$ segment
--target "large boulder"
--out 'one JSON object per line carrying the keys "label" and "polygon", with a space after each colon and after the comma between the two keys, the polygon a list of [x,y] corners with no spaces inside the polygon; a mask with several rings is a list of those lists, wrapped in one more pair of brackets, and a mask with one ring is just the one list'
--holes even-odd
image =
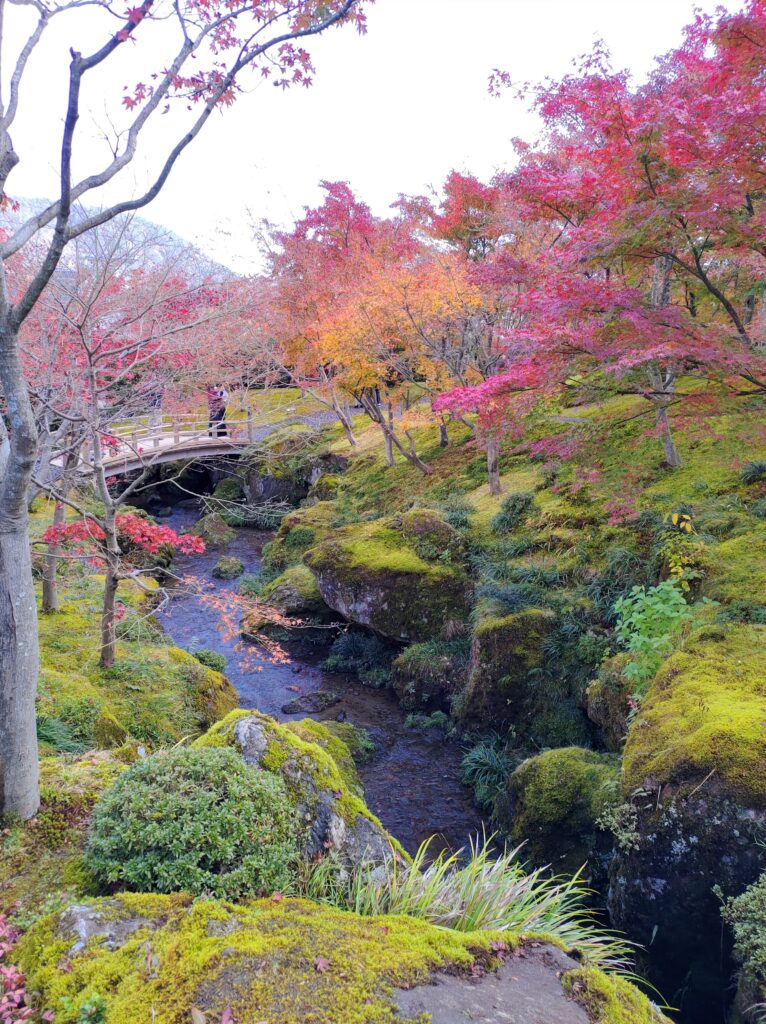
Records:
{"label": "large boulder", "polygon": [[761,840],[766,823],[766,626],[702,627],[663,665],[630,727],[624,753],[622,787],[623,805],[616,832],[618,850],[611,871],[610,907],[615,924],[653,950],[653,961],[664,966],[658,979],[669,994],[682,985],[697,996],[694,1005],[684,1006],[691,1020],[708,1021],[711,994],[726,985],[727,961],[721,957],[720,897],[740,895],[766,868],[766,848]]}
{"label": "large boulder", "polygon": [[600,729],[600,737],[604,745],[609,751],[617,752],[621,751],[628,729],[628,721],[631,709],[631,698],[636,688],[635,683],[625,676],[624,669],[630,662],[631,656],[624,651],[606,660],[599,669],[598,676],[588,684],[585,694],[585,705],[587,716]]}
{"label": "large boulder", "polygon": [[284,568],[300,564],[306,551],[326,538],[332,531],[336,513],[334,505],[329,501],[322,501],[310,506],[303,507],[287,514],[282,520],[273,540],[264,549],[264,565],[276,568]]}
{"label": "large boulder", "polygon": [[200,519],[189,531],[203,540],[208,549],[218,549],[225,548],[236,536],[234,530],[229,527],[223,517],[218,513],[209,513]]}
{"label": "large boulder", "polygon": [[598,886],[605,881],[613,846],[613,837],[600,823],[605,812],[617,802],[619,787],[619,761],[615,756],[577,747],[555,748],[527,759],[512,772],[496,805],[499,824],[516,844],[525,843],[523,856],[535,867],[550,865],[554,872],[571,875],[586,866],[585,874]]}
{"label": "large boulder", "polygon": [[470,1020],[492,1024],[504,1019],[520,1024],[669,1024],[630,983],[584,966],[545,942],[523,942],[516,935],[452,931],[406,916],[365,917],[301,899],[260,899],[239,904],[187,897],[129,894],[72,905],[34,924],[14,951],[39,1008],[55,1010],[57,1024],[73,1024],[93,1018],[124,1024],[186,1024],[190,1021],[230,1020],[284,1024],[380,1024],[431,1019],[442,1024]]}
{"label": "large boulder", "polygon": [[364,804],[362,787],[350,751],[341,739],[320,723],[309,720],[294,723],[280,724],[270,717],[255,711],[236,711],[195,741],[195,746],[232,746],[239,751],[245,762],[257,769],[279,774],[298,805],[299,814],[308,827],[301,849],[302,857],[307,860],[323,856],[330,850],[340,864],[352,869],[362,863],[382,864],[401,848]]}
{"label": "large boulder", "polygon": [[469,610],[470,583],[463,567],[450,559],[426,560],[394,525],[375,522],[340,528],[304,555],[304,561],[316,577],[320,592],[327,605],[350,621],[366,626],[395,641],[418,641],[441,635],[449,622],[464,622]]}
{"label": "large boulder", "polygon": [[588,741],[587,723],[575,699],[564,683],[541,681],[540,674],[546,663],[545,642],[557,626],[556,614],[549,609],[531,607],[509,614],[491,602],[479,606],[465,687],[454,699],[455,714],[468,728],[513,729],[518,737],[540,746],[586,745]]}

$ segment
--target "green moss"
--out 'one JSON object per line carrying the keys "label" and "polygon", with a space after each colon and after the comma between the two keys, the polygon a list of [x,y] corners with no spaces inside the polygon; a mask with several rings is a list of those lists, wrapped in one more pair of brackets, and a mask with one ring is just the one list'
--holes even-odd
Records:
{"label": "green moss", "polygon": [[[106,671],[98,665],[100,629],[97,610],[101,596],[100,578],[88,576],[69,582],[63,593],[62,612],[40,618],[41,673],[37,705],[38,715],[63,721],[79,743],[96,746],[121,745],[127,735],[148,744],[173,743],[186,736],[198,734],[238,704],[236,693],[224,676],[204,666],[187,653],[164,642],[164,637],[150,636],[140,643],[118,640],[116,665]],[[129,607],[139,605],[144,595],[127,580],[120,584],[120,597]]]}
{"label": "green moss", "polygon": [[[193,743],[195,747],[235,745],[234,726],[244,718],[254,717],[264,727],[268,744],[260,765],[266,770],[281,774],[298,801],[307,797],[304,777],[318,789],[329,790],[336,794],[335,810],[349,824],[353,823],[358,813],[380,826],[378,819],[369,811],[360,795],[361,789],[351,753],[341,739],[333,735],[323,724],[308,720],[283,724],[260,712],[239,709],[233,712]],[[289,763],[290,771],[280,771]]]}
{"label": "green moss", "polygon": [[[303,554],[310,546],[323,540],[331,531],[335,513],[334,505],[327,500],[290,513],[283,518],[273,540],[264,550],[264,564],[276,568],[283,568],[300,564]],[[297,530],[297,539],[290,539],[293,532]]]}
{"label": "green moss", "polygon": [[222,516],[217,513],[210,513],[198,521],[189,531],[202,539],[208,548],[222,548],[229,544],[235,537],[235,532],[226,523]]}
{"label": "green moss", "polygon": [[510,615],[496,616],[488,608],[475,629],[470,672],[465,690],[459,697],[458,707],[461,718],[493,725],[519,721],[531,693],[528,676],[529,671],[541,667],[544,661],[542,642],[555,627],[555,616],[550,610],[530,608]]}
{"label": "green moss", "polygon": [[91,810],[102,791],[110,785],[125,768],[113,752],[87,755],[46,757],[41,760],[41,806],[38,815],[31,821],[8,830],[0,840],[0,881],[6,906],[18,904],[18,914],[28,920],[34,918],[51,900],[74,899],[96,892],[93,881],[82,865],[82,853]]}
{"label": "green moss", "polygon": [[306,566],[297,565],[289,568],[264,586],[261,592],[262,599],[286,615],[314,615],[329,611],[322,598],[315,577]]}
{"label": "green moss", "polygon": [[244,571],[244,564],[239,558],[228,556],[221,556],[216,563],[212,570],[212,577],[223,580],[230,580],[235,579],[242,575]]}
{"label": "green moss", "polygon": [[600,727],[604,743],[609,751],[617,752],[621,750],[627,731],[630,706],[628,701],[635,689],[635,683],[625,677],[624,670],[631,660],[631,655],[626,652],[622,652],[604,661],[600,667],[598,677],[588,684],[586,692],[586,706],[589,719]]}
{"label": "green moss", "polygon": [[426,561],[448,560],[458,562],[465,558],[465,543],[460,533],[448,524],[439,513],[429,509],[417,508],[405,513],[401,519],[401,532],[404,537],[413,547],[416,553]]}
{"label": "green moss", "polygon": [[711,562],[708,579],[704,581],[703,588],[706,595],[719,601],[729,603],[744,599],[759,601],[766,606],[766,526],[722,542],[711,547],[709,557]]}
{"label": "green moss", "polygon": [[705,639],[706,632],[691,637],[683,650],[670,657],[657,675],[628,734],[624,755],[623,787],[628,795],[650,777],[683,793],[698,785],[711,772],[730,794],[743,799],[748,807],[766,808],[766,736],[763,729],[766,718],[766,626],[731,625],[726,631],[716,630],[713,638]]}
{"label": "green moss", "polygon": [[213,493],[213,497],[222,501],[237,501],[243,497],[242,482],[239,477],[229,477],[220,481],[216,486]]}
{"label": "green moss", "polygon": [[[54,1008],[59,1024],[74,1024],[83,1005],[94,992],[104,997],[109,1024],[137,1024],[153,1018],[158,1024],[187,1024],[193,1005],[216,1020],[229,1005],[235,1018],[244,1021],[273,1021],[282,1024],[382,1024],[396,1020],[391,990],[426,982],[432,969],[470,969],[476,960],[492,965],[491,934],[460,934],[405,917],[362,917],[300,900],[252,901],[237,906],[203,899],[190,906],[178,897],[153,898],[124,896],[97,904],[112,921],[131,918],[145,925],[127,936],[115,928],[116,942],[94,937],[83,954],[70,954],[73,936],[64,937],[54,917],[35,925],[16,947],[19,961],[28,976],[28,988],[38,992],[40,1005]],[[326,961],[321,971],[314,966],[318,956]]]}
{"label": "green moss", "polygon": [[524,855],[537,867],[550,864],[555,872],[574,874],[588,861],[588,874],[603,879],[606,860],[613,840],[597,827],[596,822],[606,809],[617,801],[619,788],[619,761],[616,757],[577,747],[566,747],[546,751],[523,762],[509,777],[504,795],[500,799],[501,821],[505,821],[515,844],[525,842]]}
{"label": "green moss", "polygon": [[328,605],[352,621],[372,628],[390,638],[419,640],[439,635],[448,620],[463,620],[466,616],[470,584],[462,569],[448,562],[429,562],[420,557],[397,529],[374,522],[337,529],[331,537],[305,554],[304,561],[318,580],[319,589]]}
{"label": "green moss", "polygon": [[634,986],[620,977],[605,974],[593,968],[581,968],[567,972],[561,980],[566,991],[570,992],[574,999],[585,1007],[590,1020],[596,1024],[664,1024],[669,1024],[669,1020]]}

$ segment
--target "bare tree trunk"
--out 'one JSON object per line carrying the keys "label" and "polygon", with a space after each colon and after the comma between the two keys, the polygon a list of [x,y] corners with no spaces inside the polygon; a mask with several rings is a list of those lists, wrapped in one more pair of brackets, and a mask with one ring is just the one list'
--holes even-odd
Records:
{"label": "bare tree trunk", "polygon": [[[656,420],[660,435],[666,464],[674,469],[680,467],[682,462],[673,438],[667,410],[675,394],[676,375],[674,369],[664,368],[657,364],[649,368],[649,377],[652,390],[651,398],[656,410]],[[673,264],[670,257],[659,257],[655,262],[651,291],[651,306],[656,309],[668,305],[670,294],[670,272]]]}
{"label": "bare tree trunk", "polygon": [[497,439],[493,436],[489,436],[486,441],[487,465],[489,484],[489,490],[491,495],[498,495],[502,493],[502,489],[499,468],[499,445]]}
{"label": "bare tree trunk", "polygon": [[26,820],[34,816],[39,806],[39,782],[35,703],[39,662],[37,616],[28,532],[27,488],[34,464],[37,438],[34,418],[20,360],[16,332],[6,319],[0,326],[0,384],[6,401],[11,430],[9,438],[4,425],[0,426],[0,792],[3,813]]}
{"label": "bare tree trunk", "polygon": [[383,436],[386,463],[389,468],[394,467],[393,443],[393,439],[390,433],[386,430],[385,426],[381,423],[381,428]]}
{"label": "bare tree trunk", "polygon": [[102,668],[109,668],[114,665],[116,653],[116,626],[115,613],[116,597],[119,580],[120,550],[117,538],[115,509],[108,507],[104,518],[106,558],[106,568],[101,623],[101,651],[99,663]]}
{"label": "bare tree trunk", "polygon": [[682,461],[674,440],[671,429],[667,410],[668,402],[658,401],[656,404],[656,420],[660,433],[663,450],[666,464],[672,468],[678,468],[682,465]]}
{"label": "bare tree trunk", "polygon": [[337,417],[343,429],[349,443],[352,447],[356,447],[358,443],[353,431],[350,418],[347,411],[341,404],[333,394],[333,407]]}
{"label": "bare tree trunk", "polygon": [[[61,551],[61,545],[57,543],[50,543],[46,553],[43,574],[42,597],[42,612],[47,614],[57,612],[59,608],[59,598],[57,582],[57,572],[59,559]],[[62,501],[56,501],[53,520],[53,526],[58,526],[63,524],[65,520],[65,507]]]}
{"label": "bare tree trunk", "polygon": [[442,419],[439,423],[439,443],[441,447],[448,447],[449,443],[449,437],[446,422]]}

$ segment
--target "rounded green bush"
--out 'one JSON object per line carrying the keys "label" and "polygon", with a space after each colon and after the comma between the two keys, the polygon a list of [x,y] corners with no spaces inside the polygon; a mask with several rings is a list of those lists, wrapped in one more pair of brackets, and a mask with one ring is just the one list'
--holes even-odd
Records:
{"label": "rounded green bush", "polygon": [[195,658],[203,665],[220,673],[224,673],[226,668],[226,659],[224,655],[210,649],[205,648],[201,648],[192,652]]}
{"label": "rounded green bush", "polygon": [[298,815],[282,780],[273,774],[248,768],[235,750],[224,748],[179,749],[158,753],[129,767],[103,795],[95,806],[85,860],[97,880],[108,888],[160,893],[184,891],[197,895],[204,893],[227,899],[282,890],[292,881],[297,854]]}

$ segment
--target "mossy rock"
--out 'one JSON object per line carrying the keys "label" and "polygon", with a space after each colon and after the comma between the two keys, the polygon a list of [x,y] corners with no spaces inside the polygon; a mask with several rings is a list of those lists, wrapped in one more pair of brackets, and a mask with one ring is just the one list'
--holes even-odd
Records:
{"label": "mossy rock", "polygon": [[610,906],[614,922],[641,943],[651,944],[666,973],[662,980],[668,992],[692,975],[697,1002],[689,1009],[690,1019],[702,1011],[717,985],[725,986],[728,968],[711,936],[720,934],[720,904],[712,889],[717,885],[725,897],[737,896],[766,869],[766,852],[761,839],[766,823],[766,626],[731,625],[726,629],[706,627],[689,637],[684,649],[671,656],[655,678],[628,733],[623,760],[623,798],[630,803],[634,821],[632,842],[617,852],[611,871]]}
{"label": "mossy rock", "polygon": [[555,873],[571,875],[586,866],[585,873],[597,886],[605,881],[614,838],[598,826],[597,822],[607,808],[613,806],[619,798],[619,760],[615,756],[577,747],[552,749],[525,760],[509,777],[497,805],[498,822],[516,844],[525,843],[523,855],[535,867],[549,865]]}
{"label": "mossy rock", "polygon": [[470,583],[462,568],[447,564],[427,562],[407,543],[401,532],[375,522],[346,527],[335,531],[329,538],[306,553],[303,559],[317,579],[320,592],[327,605],[351,621],[371,628],[383,635],[397,641],[418,641],[441,635],[446,623],[465,620],[468,613]]}
{"label": "mossy rock", "polygon": [[238,558],[230,556],[221,556],[216,563],[211,572],[213,577],[222,580],[232,580],[237,578],[244,573],[244,563]]}
{"label": "mossy rock", "polygon": [[241,478],[233,476],[222,479],[216,486],[213,492],[213,497],[222,501],[236,502],[242,498],[244,493]]}
{"label": "mossy rock", "polygon": [[119,747],[125,743],[128,738],[127,730],[121,724],[109,711],[103,710],[94,724],[93,731],[93,740],[100,749]]}
{"label": "mossy rock", "polygon": [[261,595],[263,601],[283,614],[289,616],[326,620],[332,618],[332,614],[322,597],[316,579],[310,570],[305,565],[296,565],[286,570],[264,586]]}
{"label": "mossy rock", "polygon": [[283,519],[273,539],[264,550],[264,564],[270,567],[283,568],[300,564],[306,550],[324,539],[332,532],[335,515],[335,508],[331,502],[326,501],[299,509],[286,515]]}
{"label": "mossy rock", "polygon": [[333,473],[323,472],[315,481],[311,486],[307,497],[312,501],[331,501],[337,497],[342,482],[340,477]]}
{"label": "mossy rock", "polygon": [[542,642],[555,629],[556,617],[551,610],[532,608],[507,615],[492,614],[491,608],[479,619],[475,629],[468,677],[465,689],[459,699],[459,716],[463,721],[494,727],[519,723],[526,713],[527,704],[533,692],[528,677],[530,670],[540,668],[544,661]]}
{"label": "mossy rock", "polygon": [[445,560],[458,563],[465,559],[465,541],[461,534],[446,522],[438,512],[430,509],[416,508],[405,513],[401,518],[401,533],[407,541],[421,557],[428,561]]}
{"label": "mossy rock", "polygon": [[585,704],[588,718],[599,727],[604,744],[609,751],[619,752],[622,748],[628,729],[628,718],[630,710],[629,700],[635,689],[635,684],[625,677],[624,670],[630,659],[630,655],[623,652],[606,660],[599,669],[598,677],[588,684],[585,695]]}
{"label": "mossy rock", "polygon": [[229,715],[196,741],[193,746],[231,746],[238,750],[247,764],[279,775],[286,784],[309,830],[300,852],[306,859],[322,856],[331,848],[341,863],[351,866],[364,862],[383,863],[392,856],[392,850],[402,850],[365,805],[362,788],[351,753],[345,743],[321,723],[309,719],[281,724],[268,716],[254,711],[238,710]]}
{"label": "mossy rock", "polygon": [[210,513],[199,520],[189,531],[202,539],[207,547],[214,549],[226,547],[236,536],[234,530],[229,527],[222,516],[217,513]]}
{"label": "mossy rock", "polygon": [[[406,1010],[399,1012],[397,994],[411,1003],[413,986],[419,986],[426,1001],[435,990],[431,978],[447,978],[468,1003],[481,1002],[482,976],[490,987],[502,986],[501,1001],[523,1021],[548,1020],[563,1024],[667,1024],[666,1020],[631,984],[582,966],[541,941],[526,948],[516,935],[472,932],[462,933],[403,916],[362,917],[302,899],[252,900],[238,904],[185,897],[126,894],[67,907],[34,925],[14,950],[40,1008],[54,1008],[58,1024],[76,1024],[86,1018],[94,993],[102,998],[104,1018],[112,1024],[141,1024],[150,1018],[158,1024],[186,1024],[195,1013],[217,1021],[226,1013],[241,1021],[267,1021],[282,1024],[389,1024],[414,1017]],[[518,948],[519,961],[501,965],[497,953]],[[531,976],[519,979],[528,958],[533,962]]]}
{"label": "mossy rock", "polygon": [[691,636],[683,649],[669,658],[652,683],[635,723],[629,732],[624,755],[624,788],[627,796],[650,779],[680,795],[696,787],[711,771],[732,797],[762,811],[766,808],[766,625],[732,625],[725,629],[714,629],[712,636],[706,628]]}
{"label": "mossy rock", "polygon": [[440,708],[446,710],[450,707],[452,698],[460,689],[464,682],[468,658],[467,646],[462,637],[452,641],[428,641],[408,646],[394,659],[391,669],[391,684],[403,708],[409,711],[418,711],[428,708]]}

